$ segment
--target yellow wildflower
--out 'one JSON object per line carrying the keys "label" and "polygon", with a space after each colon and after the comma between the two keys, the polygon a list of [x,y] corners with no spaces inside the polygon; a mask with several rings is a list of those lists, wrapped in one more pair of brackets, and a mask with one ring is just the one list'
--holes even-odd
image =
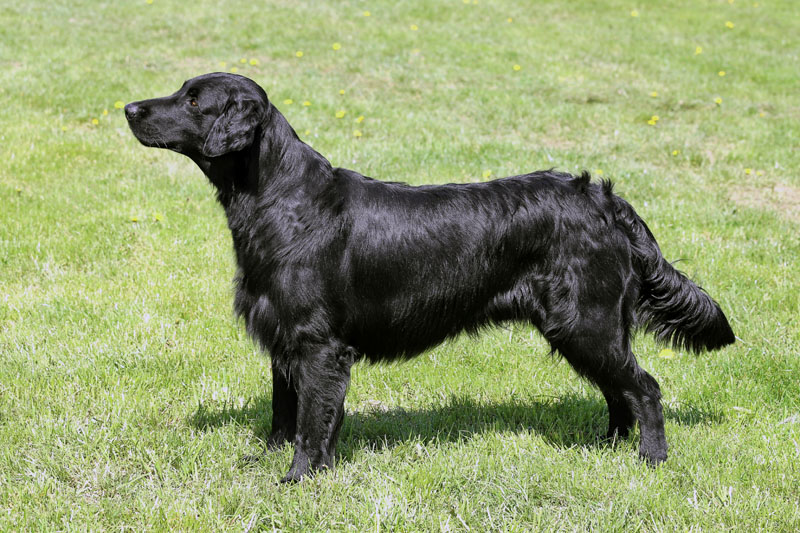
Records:
{"label": "yellow wildflower", "polygon": [[238,61],[242,64],[246,64],[247,62],[246,58],[242,58]]}
{"label": "yellow wildflower", "polygon": [[103,116],[107,116],[109,112],[108,111],[107,109],[104,109],[102,113]]}
{"label": "yellow wildflower", "polygon": [[735,26],[735,24],[734,23],[730,21],[726,21],[725,26],[730,29],[734,28]]}
{"label": "yellow wildflower", "polygon": [[304,101],[303,101],[302,105],[306,107],[311,106],[311,102],[307,100],[306,100]]}
{"label": "yellow wildflower", "polygon": [[673,156],[676,156],[680,154],[679,150],[673,150],[672,153]]}
{"label": "yellow wildflower", "polygon": [[230,72],[232,73],[236,73],[238,72],[238,68],[236,67],[231,67]]}
{"label": "yellow wildflower", "polygon": [[652,91],[650,94],[651,97],[657,97],[658,95],[657,91]]}
{"label": "yellow wildflower", "polygon": [[410,26],[410,30],[412,31],[416,31],[418,30],[418,26],[415,24],[411,24]]}
{"label": "yellow wildflower", "polygon": [[365,11],[361,14],[365,17],[367,17],[371,16],[371,15],[370,11]]}
{"label": "yellow wildflower", "polygon": [[508,17],[507,20],[508,23],[514,22],[513,21],[512,17]]}
{"label": "yellow wildflower", "polygon": [[249,65],[254,66],[260,65],[258,59],[254,58],[251,58],[249,61]]}
{"label": "yellow wildflower", "polygon": [[355,119],[355,122],[360,123],[362,123],[364,121],[365,117],[362,115],[361,115]]}
{"label": "yellow wildflower", "polygon": [[159,213],[155,213],[153,216],[154,221],[157,222],[161,222],[163,219],[163,215]]}
{"label": "yellow wildflower", "polygon": [[723,101],[721,97],[716,97],[714,101],[717,105],[721,105],[722,101]]}
{"label": "yellow wildflower", "polygon": [[298,50],[298,51],[295,52],[296,57],[300,58],[303,57],[304,54],[303,51]]}
{"label": "yellow wildflower", "polygon": [[282,102],[286,105],[290,105],[293,104],[293,100],[289,98],[287,99],[286,99]]}
{"label": "yellow wildflower", "polygon": [[138,222],[138,217],[134,215],[130,217],[130,221],[135,223]]}
{"label": "yellow wildflower", "polygon": [[482,175],[484,179],[486,179],[490,177],[492,173],[492,171],[488,169],[484,171]]}
{"label": "yellow wildflower", "polygon": [[726,75],[726,72],[723,70],[722,70],[718,72],[718,74],[721,78],[722,77]]}
{"label": "yellow wildflower", "polygon": [[648,124],[653,126],[656,125],[656,121],[655,121],[651,119],[647,121]]}
{"label": "yellow wildflower", "polygon": [[633,17],[637,17],[639,16],[639,12],[636,10],[632,10],[630,13],[631,16]]}
{"label": "yellow wildflower", "polygon": [[121,101],[119,100],[114,103],[114,108],[117,109],[123,109],[124,107],[124,103]]}
{"label": "yellow wildflower", "polygon": [[650,119],[656,122],[661,118],[657,115],[653,115]]}
{"label": "yellow wildflower", "polygon": [[338,43],[333,43],[332,48],[335,51],[341,49],[341,44],[337,42]]}
{"label": "yellow wildflower", "polygon": [[745,169],[745,174],[750,175],[752,173],[752,169],[750,168],[745,168],[744,171]]}
{"label": "yellow wildflower", "polygon": [[340,119],[344,117],[346,113],[346,111],[344,110],[338,110],[337,112],[336,110],[335,117],[338,119]]}
{"label": "yellow wildflower", "polygon": [[363,137],[362,136],[362,132],[359,130],[354,130],[353,135],[357,138]]}
{"label": "yellow wildflower", "polygon": [[340,95],[344,95],[345,94],[345,90],[344,89],[340,89],[339,92]]}
{"label": "yellow wildflower", "polygon": [[759,170],[757,172],[756,170],[756,175],[761,176],[765,173],[763,172],[765,171]]}
{"label": "yellow wildflower", "polygon": [[146,0],[147,5],[148,4],[152,4],[153,2],[153,0]]}
{"label": "yellow wildflower", "polygon": [[697,55],[701,54],[703,50],[701,46],[696,46],[695,51],[695,55]]}
{"label": "yellow wildflower", "polygon": [[99,120],[97,118],[93,118],[91,121],[91,122],[93,125],[97,125],[99,124]]}
{"label": "yellow wildflower", "polygon": [[516,71],[520,71],[522,67],[518,64],[516,64],[513,66],[513,70]]}
{"label": "yellow wildflower", "polygon": [[220,61],[218,65],[219,65],[220,68],[226,68],[227,64],[226,61]]}
{"label": "yellow wildflower", "polygon": [[660,351],[658,355],[661,358],[668,359],[672,359],[675,357],[675,353],[672,349],[666,348]]}

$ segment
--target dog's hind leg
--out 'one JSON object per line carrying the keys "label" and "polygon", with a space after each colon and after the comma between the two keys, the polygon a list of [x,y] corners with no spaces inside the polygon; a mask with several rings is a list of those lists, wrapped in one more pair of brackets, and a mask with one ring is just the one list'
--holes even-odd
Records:
{"label": "dog's hind leg", "polygon": [[622,393],[613,386],[600,387],[608,406],[609,416],[609,423],[606,438],[611,439],[618,438],[622,439],[627,438],[632,427],[636,420],[628,402]]}
{"label": "dog's hind leg", "polygon": [[297,424],[294,442],[295,452],[289,472],[281,481],[286,482],[300,481],[304,476],[312,474],[314,470],[329,468],[333,467],[336,440],[344,417],[344,400],[350,377],[350,369],[355,359],[352,349],[341,345],[334,344],[330,346],[318,347],[291,362],[291,378],[296,385],[297,397]]}
{"label": "dog's hind leg", "polygon": [[272,366],[273,380],[272,405],[272,429],[267,441],[267,449],[275,449],[280,447],[286,442],[293,443],[296,431],[298,397],[293,382],[286,374],[285,369],[273,362]]}
{"label": "dog's hind leg", "polygon": [[553,342],[554,346],[575,369],[580,374],[596,384],[604,394],[609,408],[609,425],[608,436],[612,438],[615,432],[622,438],[626,435],[635,420],[639,422],[641,436],[639,454],[642,459],[654,465],[664,461],[667,456],[667,446],[664,429],[660,389],[656,380],[639,366],[625,336],[620,334],[621,329],[609,327],[608,314],[601,327],[579,327],[568,339]]}

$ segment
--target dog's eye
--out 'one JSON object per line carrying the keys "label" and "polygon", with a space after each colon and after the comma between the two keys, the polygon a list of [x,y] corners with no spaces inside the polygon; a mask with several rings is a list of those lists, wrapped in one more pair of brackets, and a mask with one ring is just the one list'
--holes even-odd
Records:
{"label": "dog's eye", "polygon": [[194,107],[197,107],[198,105],[197,101],[194,98],[190,100],[190,105]]}

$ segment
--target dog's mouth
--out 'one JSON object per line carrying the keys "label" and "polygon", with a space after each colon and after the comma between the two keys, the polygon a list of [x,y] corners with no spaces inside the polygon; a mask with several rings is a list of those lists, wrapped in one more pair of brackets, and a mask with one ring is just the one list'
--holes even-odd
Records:
{"label": "dog's mouth", "polygon": [[169,143],[161,136],[156,128],[152,128],[145,124],[129,119],[128,123],[131,130],[134,135],[141,144],[147,147],[154,147],[159,148],[172,149]]}

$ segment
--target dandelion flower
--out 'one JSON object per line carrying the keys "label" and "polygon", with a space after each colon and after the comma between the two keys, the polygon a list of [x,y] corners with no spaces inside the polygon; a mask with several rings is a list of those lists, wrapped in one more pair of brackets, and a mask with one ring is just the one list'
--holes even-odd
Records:
{"label": "dandelion flower", "polygon": [[307,107],[311,106],[311,102],[308,100],[304,100],[302,104],[303,106]]}
{"label": "dandelion flower", "polygon": [[648,124],[652,126],[656,125],[656,121],[655,121],[652,119],[651,119],[647,121],[647,125]]}
{"label": "dandelion flower", "polygon": [[672,153],[673,156],[676,156],[680,154],[679,150],[673,150]]}
{"label": "dandelion flower", "polygon": [[238,72],[238,68],[236,67],[231,67],[230,72],[232,73],[236,73]]}
{"label": "dandelion flower", "polygon": [[345,94],[345,90],[344,89],[340,89],[339,92],[340,95],[344,95]]}
{"label": "dandelion flower", "polygon": [[259,60],[255,58],[251,58],[249,61],[249,65],[254,66],[260,65],[259,64]]}
{"label": "dandelion flower", "polygon": [[97,125],[99,124],[99,120],[97,118],[93,118],[91,121],[91,122],[93,125]]}
{"label": "dandelion flower", "polygon": [[337,42],[338,43],[333,43],[332,48],[335,52],[336,51],[340,49],[341,49],[341,44]]}
{"label": "dandelion flower", "polygon": [[730,21],[726,21],[725,26],[729,29],[731,29],[735,27],[735,25],[734,23]]}
{"label": "dandelion flower", "polygon": [[102,113],[103,116],[107,116],[109,112],[108,111],[107,109],[104,109]]}
{"label": "dandelion flower", "polygon": [[363,11],[362,15],[365,17],[367,17],[371,16],[371,12],[369,11]]}
{"label": "dandelion flower", "polygon": [[512,23],[513,21],[512,17],[508,17],[507,20],[508,23]]}
{"label": "dandelion flower", "polygon": [[749,175],[752,174],[752,169],[750,168],[746,168],[744,169],[745,173],[745,174]]}
{"label": "dandelion flower", "polygon": [[153,0],[146,0],[146,2],[148,5],[153,3]]}
{"label": "dandelion flower", "polygon": [[346,111],[344,110],[338,110],[337,112],[336,110],[335,117],[338,119],[340,119],[344,117],[346,113]]}
{"label": "dandelion flower", "polygon": [[220,61],[218,64],[220,68],[226,68],[227,64],[227,62],[225,61]]}
{"label": "dandelion flower", "polygon": [[658,115],[654,115],[651,117],[651,121],[652,120],[656,122],[661,119],[660,118]]}
{"label": "dandelion flower", "polygon": [[295,52],[296,57],[300,58],[303,57],[304,54],[303,51],[298,50],[298,51]]}
{"label": "dandelion flower", "polygon": [[68,130],[67,126],[62,126],[61,129],[64,133],[65,132]]}
{"label": "dandelion flower", "polygon": [[354,130],[353,133],[354,137],[358,138],[362,137],[362,132],[359,130]]}
{"label": "dandelion flower", "polygon": [[138,222],[138,217],[134,215],[129,218],[130,221],[135,223]]}
{"label": "dandelion flower", "polygon": [[717,105],[721,105],[722,101],[723,101],[721,97],[716,97],[714,101]]}
{"label": "dandelion flower", "polygon": [[718,74],[721,78],[722,77],[726,75],[726,72],[723,70],[722,70],[718,72]]}
{"label": "dandelion flower", "polygon": [[652,91],[650,94],[650,96],[655,98],[655,97],[659,96],[658,95],[657,91]]}
{"label": "dandelion flower", "polygon": [[765,173],[764,172],[763,170],[758,170],[757,172],[756,170],[756,175],[761,176]]}
{"label": "dandelion flower", "polygon": [[695,55],[700,55],[703,51],[702,47],[700,46],[696,46],[695,51]]}
{"label": "dandelion flower", "polygon": [[285,105],[289,105],[293,104],[293,100],[289,98],[288,98],[283,101],[283,102]]}
{"label": "dandelion flower", "polygon": [[488,169],[483,172],[482,177],[485,179],[489,178],[492,174],[492,171]]}
{"label": "dandelion flower", "polygon": [[519,71],[521,70],[521,66],[519,64],[515,64],[513,67],[514,72],[515,71]]}
{"label": "dandelion flower", "polygon": [[153,216],[154,221],[157,222],[161,222],[163,219],[163,215],[159,213],[155,213]]}
{"label": "dandelion flower", "polygon": [[639,12],[637,10],[633,10],[630,12],[630,16],[633,17],[637,17],[639,16]]}
{"label": "dandelion flower", "polygon": [[764,112],[760,112],[759,115],[759,117],[763,117],[762,118],[766,116],[766,113]]}
{"label": "dandelion flower", "polygon": [[672,359],[675,357],[675,353],[672,349],[666,348],[664,349],[663,349],[659,352],[658,357],[665,359]]}
{"label": "dandelion flower", "polygon": [[117,109],[123,109],[124,107],[124,103],[121,101],[119,100],[114,103],[114,108]]}
{"label": "dandelion flower", "polygon": [[246,58],[242,58],[238,61],[242,64],[246,64],[247,63],[247,59]]}
{"label": "dandelion flower", "polygon": [[304,135],[310,135],[311,132],[310,129],[306,129],[304,132]]}
{"label": "dandelion flower", "polygon": [[360,123],[362,123],[364,121],[365,117],[362,115],[361,115],[355,119],[355,122]]}
{"label": "dandelion flower", "polygon": [[595,171],[596,175],[601,176],[603,176],[604,172],[602,169],[596,169]]}
{"label": "dandelion flower", "polygon": [[410,30],[413,31],[417,31],[419,29],[417,25],[415,24],[411,24],[410,26]]}

